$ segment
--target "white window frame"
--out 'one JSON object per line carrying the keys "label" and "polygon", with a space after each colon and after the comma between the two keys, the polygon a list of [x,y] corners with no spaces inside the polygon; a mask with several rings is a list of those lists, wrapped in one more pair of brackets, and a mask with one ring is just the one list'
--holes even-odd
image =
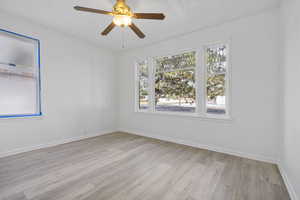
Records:
{"label": "white window frame", "polygon": [[[152,93],[150,87],[151,89],[152,82],[150,76],[151,78],[152,74],[150,69],[149,60],[151,59],[146,58],[144,59],[140,59],[135,62],[135,67],[134,71],[135,75],[135,111],[138,112],[150,112],[148,111],[152,108],[152,104],[151,93]],[[145,60],[148,66],[148,77],[149,81],[148,85],[149,101],[149,108],[147,109],[140,109],[140,104],[139,100],[140,96],[139,91],[139,86],[140,82],[139,77],[139,63],[144,62]]]}
{"label": "white window frame", "polygon": [[[224,41],[217,42],[201,45],[201,48],[195,49],[197,48],[176,51],[169,53],[161,55],[156,55],[142,59],[136,59],[134,64],[135,82],[135,112],[139,113],[143,113],[159,115],[188,116],[186,117],[196,117],[212,119],[231,120],[231,53],[230,49],[231,43],[229,39]],[[154,60],[159,57],[179,55],[188,52],[195,52],[196,56],[195,80],[196,96],[196,109],[194,113],[180,112],[174,112],[156,111],[155,108],[155,69]],[[205,52],[207,48],[221,45],[226,45],[227,49],[228,55],[226,78],[226,89],[225,93],[226,97],[226,114],[210,114],[206,112],[206,82],[207,76],[206,63]],[[139,70],[139,63],[143,61],[147,61],[149,73],[149,109],[145,110],[139,109],[139,78],[138,74]]]}
{"label": "white window frame", "polygon": [[[199,92],[197,89],[197,75],[200,74],[196,72],[199,70],[198,64],[200,64],[197,61],[199,53],[197,52],[200,50],[194,49],[190,49],[188,50],[184,50],[178,51],[175,53],[165,55],[161,56],[155,56],[151,58],[151,69],[153,70],[151,82],[150,84],[152,85],[151,88],[153,88],[153,92],[151,93],[153,97],[153,100],[155,100],[155,77],[156,69],[153,62],[155,58],[164,57],[168,57],[176,55],[178,55],[191,52],[195,52],[196,59],[195,74],[195,90],[196,94],[195,111],[194,113],[180,112],[175,112],[157,111],[155,109],[155,105],[153,105],[153,112],[159,114],[179,115],[184,115],[193,116],[193,115],[197,116],[198,111],[199,107],[198,104],[198,100],[197,96]],[[155,104],[155,101],[153,101],[153,104]]]}
{"label": "white window frame", "polygon": [[[230,41],[225,41],[223,42],[218,42],[207,44],[203,46],[203,66],[204,71],[203,73],[205,78],[204,79],[203,87],[204,91],[204,95],[202,99],[203,101],[203,112],[205,117],[208,118],[228,119],[231,119],[231,53],[230,49],[231,43]],[[226,45],[227,51],[227,60],[225,86],[225,95],[226,99],[225,103],[226,109],[226,113],[224,114],[213,114],[207,113],[207,107],[206,103],[207,99],[206,100],[207,94],[206,88],[207,80],[207,73],[206,58],[205,53],[207,48],[211,48],[220,46],[221,45]]]}

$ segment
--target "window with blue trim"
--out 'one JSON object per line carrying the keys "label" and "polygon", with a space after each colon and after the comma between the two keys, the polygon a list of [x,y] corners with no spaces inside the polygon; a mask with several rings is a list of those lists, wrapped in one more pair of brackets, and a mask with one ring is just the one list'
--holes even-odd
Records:
{"label": "window with blue trim", "polygon": [[40,82],[40,46],[38,40],[27,36],[0,29],[0,45],[1,49],[0,54],[0,118],[15,117],[36,116],[41,115]]}

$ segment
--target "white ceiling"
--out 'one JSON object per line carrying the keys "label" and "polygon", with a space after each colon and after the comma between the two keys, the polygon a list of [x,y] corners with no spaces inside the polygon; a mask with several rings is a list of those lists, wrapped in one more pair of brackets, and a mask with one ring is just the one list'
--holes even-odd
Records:
{"label": "white ceiling", "polygon": [[164,12],[167,18],[163,21],[141,20],[135,20],[135,24],[146,34],[146,38],[142,40],[136,37],[130,29],[115,28],[107,37],[99,35],[105,27],[111,23],[112,17],[98,14],[80,12],[73,10],[73,6],[78,5],[88,7],[101,9],[110,11],[115,1],[113,0],[25,0],[1,0],[0,6],[0,10],[9,13],[23,17],[35,22],[54,28],[61,31],[78,37],[101,46],[109,48],[117,51],[122,49],[122,39],[124,35],[125,49],[138,47],[146,45],[172,37],[199,29],[205,26],[223,22],[240,17],[256,13],[268,8],[279,5],[279,0],[127,0],[128,5],[136,12]]}

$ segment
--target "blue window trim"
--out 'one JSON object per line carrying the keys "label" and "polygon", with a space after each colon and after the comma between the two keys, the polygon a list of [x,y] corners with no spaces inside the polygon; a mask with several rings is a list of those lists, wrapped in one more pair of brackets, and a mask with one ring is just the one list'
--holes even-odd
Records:
{"label": "blue window trim", "polygon": [[8,33],[13,35],[29,39],[33,40],[37,42],[37,48],[36,53],[37,57],[38,69],[38,74],[39,76],[38,81],[39,85],[38,87],[39,95],[38,93],[39,102],[38,100],[39,106],[38,104],[39,109],[39,113],[31,114],[25,114],[7,115],[0,115],[0,119],[5,118],[19,118],[30,117],[34,117],[43,116],[42,109],[42,105],[41,100],[42,102],[42,98],[41,91],[42,93],[41,84],[41,66],[40,49],[40,40],[39,40],[35,38],[31,37],[21,34],[6,30],[0,28],[0,32]]}

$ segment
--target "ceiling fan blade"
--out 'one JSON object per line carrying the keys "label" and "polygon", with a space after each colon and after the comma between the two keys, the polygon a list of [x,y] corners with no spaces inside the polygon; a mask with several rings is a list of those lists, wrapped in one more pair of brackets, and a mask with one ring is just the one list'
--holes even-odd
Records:
{"label": "ceiling fan blade", "polygon": [[132,24],[128,26],[135,32],[138,37],[142,39],[146,37],[145,36],[143,32],[133,23],[130,23]]}
{"label": "ceiling fan blade", "polygon": [[114,14],[111,12],[106,11],[97,9],[89,8],[85,7],[75,6],[74,9],[80,11],[89,12],[101,14],[112,15]]}
{"label": "ceiling fan blade", "polygon": [[165,15],[162,13],[134,13],[133,17],[137,19],[150,19],[157,20],[161,20],[165,19]]}
{"label": "ceiling fan blade", "polygon": [[112,29],[116,26],[114,23],[111,23],[101,34],[105,36],[109,33],[110,33]]}

